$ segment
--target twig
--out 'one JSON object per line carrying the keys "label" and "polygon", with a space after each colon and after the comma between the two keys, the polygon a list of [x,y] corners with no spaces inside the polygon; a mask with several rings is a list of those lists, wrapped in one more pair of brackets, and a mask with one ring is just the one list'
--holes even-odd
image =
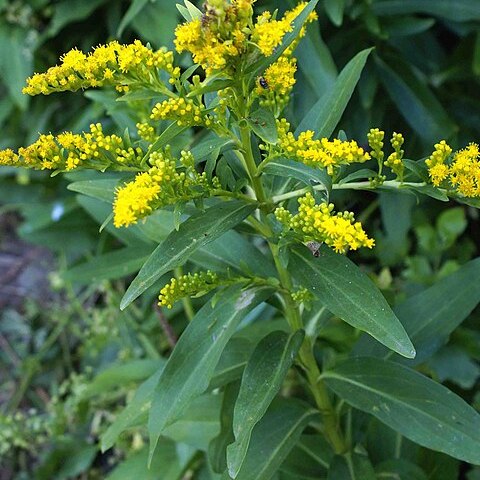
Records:
{"label": "twig", "polygon": [[177,337],[173,329],[166,318],[160,306],[155,302],[154,307],[157,313],[159,320],[160,325],[166,337],[169,344],[172,348],[176,346],[177,341]]}

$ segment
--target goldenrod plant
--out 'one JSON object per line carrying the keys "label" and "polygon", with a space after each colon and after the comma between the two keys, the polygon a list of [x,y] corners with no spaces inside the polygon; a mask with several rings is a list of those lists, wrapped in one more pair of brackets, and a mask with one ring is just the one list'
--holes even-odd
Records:
{"label": "goldenrod plant", "polygon": [[[474,142],[456,151],[440,138],[423,160],[408,159],[408,138],[393,132],[390,140],[380,128],[372,128],[366,138],[351,139],[342,131],[333,136],[372,49],[361,51],[342,69],[332,94],[313,105],[304,118],[294,124],[287,116],[297,70],[296,47],[317,20],[317,0],[301,3],[281,14],[277,11],[254,14],[255,0],[206,0],[202,11],[187,0],[177,8],[185,19],[175,30],[175,52],[134,41],[127,45],[114,41],[85,53],[75,48],[60,58],[60,64],[29,78],[23,93],[35,95],[111,86],[139,119],[135,131],[126,130],[123,135],[107,134],[101,124],[92,124],[89,132],[44,133],[28,147],[0,151],[0,165],[72,174],[89,169],[96,174],[70,184],[71,190],[112,203],[102,224],[128,243],[128,258],[122,258],[122,250],[104,259],[103,266],[136,274],[118,307],[133,310],[138,297],[150,298],[154,289],[161,318],[177,307],[184,312],[185,326],[170,352],[129,399],[123,411],[107,416],[99,444],[105,452],[130,434],[138,452],[117,469],[142,478],[177,478],[260,480],[274,478],[370,479],[390,475],[400,478],[425,478],[416,460],[429,449],[472,464],[480,464],[480,414],[421,368],[478,302],[478,260],[471,261],[446,278],[392,308],[370,276],[347,257],[352,252],[376,249],[374,235],[361,219],[368,220],[373,210],[349,212],[335,206],[338,194],[365,191],[370,195],[395,192],[472,205],[480,196],[480,151]],[[323,343],[321,334],[328,324],[343,325],[349,335],[348,350],[336,351]],[[371,442],[394,441],[393,451],[380,459],[369,450]],[[194,417],[205,410],[215,429]],[[195,135],[193,144],[181,143],[185,132]],[[465,285],[461,295],[449,295],[456,284]],[[191,67],[181,55],[191,56]]]}

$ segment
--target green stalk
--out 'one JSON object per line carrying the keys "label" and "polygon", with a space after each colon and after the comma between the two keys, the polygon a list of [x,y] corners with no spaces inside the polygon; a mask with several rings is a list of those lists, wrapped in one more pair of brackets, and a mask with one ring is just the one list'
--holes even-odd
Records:
{"label": "green stalk", "polygon": [[[340,429],[338,419],[332,404],[326,387],[320,378],[320,372],[313,354],[313,349],[309,338],[305,338],[299,353],[300,360],[305,370],[310,389],[323,419],[324,434],[336,453],[342,453],[347,451],[347,445]],[[303,322],[298,308],[289,293],[293,287],[290,275],[280,261],[278,245],[268,241],[272,253],[282,288],[286,290],[282,293],[285,309],[285,315],[289,324],[293,331],[303,328]],[[240,128],[241,139],[245,164],[257,198],[262,203],[267,203],[265,192],[260,178],[257,174],[257,167],[253,156],[249,127],[246,125]],[[272,236],[269,226],[263,222],[256,220],[258,230],[268,238]]]}

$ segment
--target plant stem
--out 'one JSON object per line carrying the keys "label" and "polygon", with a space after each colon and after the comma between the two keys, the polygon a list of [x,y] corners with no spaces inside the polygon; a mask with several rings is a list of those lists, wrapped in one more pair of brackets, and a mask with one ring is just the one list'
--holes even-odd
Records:
{"label": "plant stem", "polygon": [[250,130],[248,125],[240,126],[240,137],[242,144],[243,150],[243,154],[246,168],[251,180],[253,188],[257,197],[258,201],[262,203],[266,203],[266,197],[261,179],[257,174],[257,166],[255,162],[251,145]]}
{"label": "plant stem", "polygon": [[[299,353],[300,360],[305,370],[310,389],[315,400],[317,406],[323,418],[324,434],[337,454],[344,453],[347,449],[347,445],[342,432],[341,432],[337,415],[331,401],[325,385],[320,378],[320,372],[315,358],[313,354],[313,347],[309,338],[305,337]],[[289,324],[294,331],[303,328],[303,324],[299,310],[289,293],[285,293],[283,296],[285,308],[285,314]],[[293,287],[289,273],[282,264],[279,258],[277,245],[269,243],[282,287],[290,291]]]}
{"label": "plant stem", "polygon": [[[303,195],[312,189],[318,191],[325,191],[326,187],[321,184],[311,187],[307,187],[275,196],[272,199],[273,203],[278,203],[285,200]],[[332,187],[333,190],[342,190],[346,189],[361,190],[373,190],[376,188],[371,185],[370,181],[366,181],[364,182],[353,182],[342,184],[334,184]],[[386,181],[380,186],[391,189],[399,189],[405,187],[419,187],[426,186],[427,182],[421,182],[417,183],[411,182],[401,182],[392,180],[390,181]]]}
{"label": "plant stem", "polygon": [[[308,382],[317,406],[323,417],[324,434],[336,453],[344,453],[347,449],[347,445],[341,431],[337,417],[325,385],[320,378],[320,372],[313,351],[312,345],[309,338],[305,338],[299,353],[300,361],[305,369]],[[294,332],[303,328],[303,322],[298,308],[290,294],[293,287],[290,275],[280,260],[278,245],[268,240],[273,235],[269,226],[266,222],[255,219],[256,228],[266,237],[273,257],[283,291],[282,294],[286,319]],[[245,165],[257,198],[263,204],[267,203],[266,197],[261,179],[258,175],[258,169],[254,159],[251,144],[250,131],[247,124],[239,128]]]}

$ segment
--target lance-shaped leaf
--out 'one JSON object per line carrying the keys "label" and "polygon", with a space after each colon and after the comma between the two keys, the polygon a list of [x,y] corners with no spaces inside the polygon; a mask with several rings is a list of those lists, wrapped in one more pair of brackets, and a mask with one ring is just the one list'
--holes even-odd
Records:
{"label": "lance-shaped leaf", "polygon": [[129,287],[122,300],[120,307],[123,310],[165,273],[184,264],[193,253],[201,247],[211,242],[238,224],[256,209],[256,204],[236,200],[217,204],[202,212],[197,213],[181,224],[178,230],[174,230],[155,250],[144,265]]}
{"label": "lance-shaped leaf", "polygon": [[[298,441],[302,432],[309,422],[317,418],[319,412],[295,400],[288,400],[277,398],[272,404],[265,415],[254,428],[247,454],[236,480],[270,480],[274,475]],[[221,480],[228,480],[232,478],[226,472]]]}
{"label": "lance-shaped leaf", "polygon": [[[445,342],[454,329],[466,318],[480,302],[480,257],[465,264],[457,271],[441,280],[427,289],[409,298],[395,307],[394,311],[404,326],[410,337],[417,347],[418,354],[415,363],[425,360],[435,353]],[[373,356],[389,357],[393,354],[364,336],[356,347],[357,354],[366,354]],[[396,360],[400,360],[397,356]]]}
{"label": "lance-shaped leaf", "polygon": [[241,320],[271,292],[268,288],[243,290],[241,286],[235,285],[225,290],[217,296],[218,300],[214,306],[209,302],[199,311],[183,333],[169,358],[160,378],[154,394],[149,417],[148,427],[150,438],[150,452],[152,456],[156,447],[158,440],[164,429],[178,419],[183,412],[194,399],[206,390],[214,372],[222,352]]}
{"label": "lance-shaped leaf", "polygon": [[344,456],[336,455],[333,459],[329,467],[327,480],[336,480],[340,479],[345,480],[376,480],[375,472],[371,463],[366,456],[355,453],[351,454],[347,454]]}
{"label": "lance-shaped leaf", "polygon": [[327,199],[332,188],[332,182],[331,178],[324,169],[310,167],[299,162],[283,158],[279,158],[268,163],[263,170],[264,173],[275,175],[291,179],[293,178],[302,182],[309,186],[321,184],[325,187],[326,198],[327,196]]}
{"label": "lance-shaped leaf", "polygon": [[274,331],[262,339],[255,349],[246,366],[242,379],[239,393],[235,406],[233,420],[233,429],[236,441],[227,447],[227,461],[229,474],[232,478],[236,478],[245,458],[253,428],[264,415],[268,407],[280,389],[284,379],[300,348],[304,337],[304,331],[298,331],[290,336],[282,331]]}
{"label": "lance-shaped leaf", "polygon": [[372,49],[368,49],[360,52],[344,67],[334,84],[330,88],[317,102],[306,115],[299,125],[295,133],[297,134],[307,129],[314,130],[316,138],[328,137],[332,134],[341,118],[357,84],[368,57]]}
{"label": "lance-shaped leaf", "polygon": [[373,415],[390,427],[411,440],[425,447],[442,452],[470,463],[480,464],[480,415],[462,399],[440,384],[409,368],[394,362],[368,357],[356,357],[348,360],[321,375],[330,389],[354,407]]}
{"label": "lance-shaped leaf", "polygon": [[309,289],[321,302],[328,310],[356,328],[365,331],[392,350],[408,358],[414,358],[415,350],[402,325],[379,290],[368,277],[352,262],[345,256],[335,253],[325,245],[320,248],[318,258],[313,256],[309,250],[304,247],[295,247],[292,252],[289,268],[300,284]]}

